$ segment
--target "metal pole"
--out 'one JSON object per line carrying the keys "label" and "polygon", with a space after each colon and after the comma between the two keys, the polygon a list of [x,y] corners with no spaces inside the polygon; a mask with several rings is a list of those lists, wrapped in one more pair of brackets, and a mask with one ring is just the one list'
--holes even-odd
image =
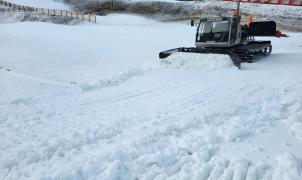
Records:
{"label": "metal pole", "polygon": [[240,1],[242,0],[238,0],[237,5],[237,12],[239,16],[240,8]]}

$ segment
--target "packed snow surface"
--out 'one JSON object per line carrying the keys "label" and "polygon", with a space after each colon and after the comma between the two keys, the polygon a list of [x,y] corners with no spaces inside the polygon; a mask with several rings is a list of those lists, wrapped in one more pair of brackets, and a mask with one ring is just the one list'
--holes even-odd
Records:
{"label": "packed snow surface", "polygon": [[227,56],[188,54],[175,54],[162,63],[158,58],[158,52],[177,47],[194,46],[195,28],[181,24],[161,23],[135,16],[115,14],[98,18],[98,24],[86,24],[71,26],[34,22],[7,24],[0,24],[0,90],[0,179],[63,179],[188,179],[213,180],[302,180],[302,174],[302,50],[302,33],[288,33],[291,37],[283,39],[272,39],[273,51],[271,56],[252,64],[242,64],[242,70],[237,70]]}

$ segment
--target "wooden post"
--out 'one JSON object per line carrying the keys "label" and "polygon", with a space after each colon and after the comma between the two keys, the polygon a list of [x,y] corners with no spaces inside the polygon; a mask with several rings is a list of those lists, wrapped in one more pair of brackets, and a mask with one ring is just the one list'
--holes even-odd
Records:
{"label": "wooden post", "polygon": [[115,10],[114,9],[114,2],[115,1],[111,0],[111,11]]}

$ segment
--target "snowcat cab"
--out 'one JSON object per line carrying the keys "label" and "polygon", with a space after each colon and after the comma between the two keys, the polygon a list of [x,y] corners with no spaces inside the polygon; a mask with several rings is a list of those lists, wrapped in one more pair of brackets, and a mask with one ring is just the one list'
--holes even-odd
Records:
{"label": "snowcat cab", "polygon": [[213,20],[205,19],[201,19],[200,21],[197,29],[195,45],[198,47],[228,47],[236,45],[240,43],[241,33],[240,28],[240,17],[220,17],[222,18],[217,18]]}
{"label": "snowcat cab", "polygon": [[229,55],[235,66],[240,68],[242,62],[253,62],[269,55],[272,50],[271,41],[257,41],[253,38],[256,36],[264,36],[287,37],[287,35],[283,34],[279,31],[276,30],[276,23],[273,21],[251,22],[247,24],[241,25],[241,17],[239,13],[240,1],[239,0],[237,4],[237,10],[234,12],[232,17],[221,17],[213,18],[201,19],[198,26],[196,34],[195,45],[197,47],[183,47],[172,49],[165,51],[159,53],[159,58],[163,59],[167,57],[176,52],[196,53],[205,54],[224,54]]}

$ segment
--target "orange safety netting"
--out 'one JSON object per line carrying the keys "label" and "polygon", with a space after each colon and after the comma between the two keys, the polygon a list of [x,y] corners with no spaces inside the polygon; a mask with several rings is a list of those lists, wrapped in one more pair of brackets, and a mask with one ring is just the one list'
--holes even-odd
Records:
{"label": "orange safety netting", "polygon": [[[241,2],[255,3],[268,4],[283,5],[299,6],[302,6],[302,0],[241,0]],[[237,2],[237,0],[222,0],[225,1],[232,1]]]}

